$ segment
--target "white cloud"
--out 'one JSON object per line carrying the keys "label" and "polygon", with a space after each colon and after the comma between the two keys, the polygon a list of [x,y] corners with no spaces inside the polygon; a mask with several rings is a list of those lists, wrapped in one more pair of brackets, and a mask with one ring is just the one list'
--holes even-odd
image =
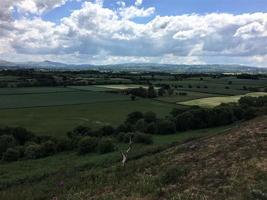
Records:
{"label": "white cloud", "polygon": [[[85,2],[81,8],[72,12],[70,16],[63,18],[59,24],[55,24],[51,22],[45,21],[39,17],[31,18],[24,17],[15,21],[10,18],[10,11],[14,5],[19,6],[22,12],[29,13],[41,13],[65,3],[65,0],[47,0],[45,5],[41,6],[40,1],[34,0],[24,0],[10,1],[6,0],[4,4],[1,0],[0,15],[0,58],[11,52],[18,55],[32,55],[39,59],[39,57],[60,59],[67,58],[81,62],[85,62],[89,60],[93,62],[122,62],[132,61],[163,62],[180,63],[184,62],[189,63],[215,62],[217,58],[223,58],[222,61],[238,61],[243,64],[253,62],[256,64],[263,65],[267,64],[267,13],[257,13],[236,15],[220,13],[215,13],[200,15],[156,16],[150,22],[141,24],[136,23],[133,18],[150,16],[155,12],[154,8],[141,8],[134,6],[127,7],[121,4],[120,10],[113,10],[103,7],[102,1],[97,1]],[[22,5],[27,1],[32,2],[32,4]]]}
{"label": "white cloud", "polygon": [[136,0],[135,3],[136,6],[141,6],[143,2],[143,0]]}
{"label": "white cloud", "polygon": [[131,7],[124,7],[120,8],[120,9],[119,13],[122,18],[127,19],[131,19],[137,17],[146,17],[150,16],[155,13],[155,9],[156,8],[152,7],[146,9],[142,8],[138,8],[134,6],[129,6]]}

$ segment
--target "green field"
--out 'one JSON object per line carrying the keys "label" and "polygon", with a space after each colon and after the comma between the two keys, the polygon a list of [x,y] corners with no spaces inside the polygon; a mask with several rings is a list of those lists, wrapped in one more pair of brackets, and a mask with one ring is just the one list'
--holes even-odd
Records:
{"label": "green field", "polygon": [[173,103],[185,101],[196,99],[208,97],[221,96],[222,96],[222,95],[206,93],[196,92],[190,91],[178,90],[178,92],[184,92],[188,94],[184,96],[182,95],[174,95],[170,96],[158,97],[157,99],[164,102],[169,102]]}
{"label": "green field", "polygon": [[107,93],[102,92],[80,91],[73,91],[69,92],[57,92],[49,93],[25,94],[1,95],[0,102],[0,108],[12,108],[35,107],[43,107],[52,106],[65,105],[80,104],[100,102],[118,101],[122,101],[129,100],[129,97],[123,95]]}
{"label": "green field", "polygon": [[84,125],[92,126],[94,128],[108,124],[117,125],[122,122],[130,112],[137,111],[153,111],[162,117],[168,114],[175,107],[180,105],[169,104],[146,99],[142,100],[132,101],[128,100],[124,101],[114,101],[104,102],[102,98],[102,102],[97,102],[80,105],[70,105],[58,106],[12,109],[1,109],[0,111],[1,117],[0,126],[21,126],[40,134],[59,136],[64,136],[66,132],[72,130],[75,126]]}
{"label": "green field", "polygon": [[183,102],[179,102],[179,104],[190,106],[194,106],[195,105],[203,107],[214,107],[220,105],[221,103],[225,103],[238,102],[239,99],[244,96],[249,96],[256,97],[263,96],[267,95],[267,93],[265,92],[252,92],[254,93],[249,93],[245,95],[228,96],[226,97],[213,97],[197,99]]}

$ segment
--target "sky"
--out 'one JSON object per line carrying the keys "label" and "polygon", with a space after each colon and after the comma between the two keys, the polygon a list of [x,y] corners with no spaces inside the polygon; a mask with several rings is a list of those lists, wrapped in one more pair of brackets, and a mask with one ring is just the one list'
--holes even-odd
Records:
{"label": "sky", "polygon": [[86,0],[0,0],[0,59],[10,61],[20,62],[49,60],[58,62],[71,63],[109,64],[122,63],[159,63],[182,64],[238,64],[263,67],[267,67],[267,0]]}

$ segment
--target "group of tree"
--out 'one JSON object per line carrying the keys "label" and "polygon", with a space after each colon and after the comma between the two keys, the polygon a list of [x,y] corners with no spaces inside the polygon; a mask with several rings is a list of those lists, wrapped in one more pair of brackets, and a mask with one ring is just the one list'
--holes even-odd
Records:
{"label": "group of tree", "polygon": [[0,158],[5,161],[15,161],[19,159],[34,159],[49,156],[61,151],[70,150],[71,146],[69,141],[65,139],[58,139],[48,136],[36,136],[31,132],[21,127],[15,128],[8,127],[0,129]]}

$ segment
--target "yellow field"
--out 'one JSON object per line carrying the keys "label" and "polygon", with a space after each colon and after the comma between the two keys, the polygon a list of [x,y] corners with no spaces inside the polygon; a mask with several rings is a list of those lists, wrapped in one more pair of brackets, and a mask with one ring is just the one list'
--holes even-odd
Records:
{"label": "yellow field", "polygon": [[99,85],[95,87],[99,87],[102,88],[115,89],[119,90],[130,89],[142,87],[147,89],[149,87],[147,86],[141,85],[131,84],[127,84],[123,85],[119,84],[120,85]]}
{"label": "yellow field", "polygon": [[266,92],[251,92],[253,93],[248,93],[244,95],[229,96],[219,97],[214,97],[202,98],[188,101],[180,102],[178,103],[180,104],[192,106],[195,105],[203,107],[214,107],[220,105],[221,103],[225,103],[238,102],[238,101],[241,97],[248,96],[257,97],[262,96],[266,96],[267,94]]}

